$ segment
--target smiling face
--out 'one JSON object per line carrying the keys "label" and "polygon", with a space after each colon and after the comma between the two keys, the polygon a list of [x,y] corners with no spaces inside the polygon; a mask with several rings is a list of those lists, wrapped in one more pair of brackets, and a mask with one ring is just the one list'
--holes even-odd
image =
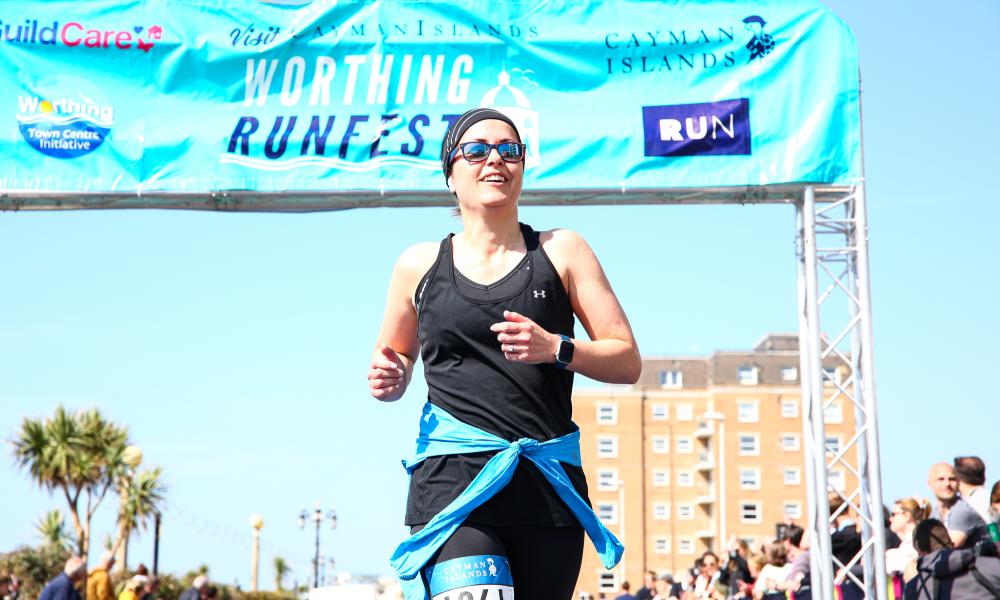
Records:
{"label": "smiling face", "polygon": [[703,557],[702,569],[702,573],[709,578],[713,577],[719,570],[719,562],[717,557],[711,555]]}
{"label": "smiling face", "polygon": [[[508,163],[501,159],[497,151],[493,148],[484,162],[469,163],[459,150],[453,159],[451,175],[448,180],[449,187],[458,197],[461,210],[473,210],[478,207],[494,207],[515,204],[521,193],[524,162]],[[504,142],[519,142],[517,134],[509,124],[500,120],[487,119],[476,123],[467,130],[459,142],[459,147],[466,142],[478,141],[493,144]]]}

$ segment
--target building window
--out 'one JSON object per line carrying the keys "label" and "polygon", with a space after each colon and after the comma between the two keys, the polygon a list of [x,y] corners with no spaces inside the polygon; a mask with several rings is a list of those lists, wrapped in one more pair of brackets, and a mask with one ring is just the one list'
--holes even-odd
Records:
{"label": "building window", "polygon": [[839,385],[841,381],[840,377],[840,373],[838,369],[834,368],[824,368],[824,385],[830,386]]}
{"label": "building window", "polygon": [[692,471],[684,470],[678,470],[678,478],[677,482],[679,487],[693,487],[694,483],[694,477]]}
{"label": "building window", "polygon": [[785,517],[789,519],[800,519],[802,515],[802,507],[800,502],[785,502],[783,505],[783,512]]}
{"label": "building window", "polygon": [[603,491],[614,491],[618,490],[619,482],[617,469],[600,469],[597,471],[598,481],[598,490]]}
{"label": "building window", "polygon": [[694,520],[694,508],[692,504],[681,503],[683,504],[678,504],[678,514],[677,516],[679,520]]}
{"label": "building window", "polygon": [[828,472],[828,486],[835,490],[844,491],[845,487],[844,474],[843,470],[832,470]]}
{"label": "building window", "polygon": [[617,404],[597,404],[597,423],[601,425],[613,425],[617,424]]}
{"label": "building window", "polygon": [[828,424],[839,424],[843,423],[843,411],[842,404],[838,401],[834,400],[832,403],[824,407],[824,422]]}
{"label": "building window", "polygon": [[670,507],[669,503],[658,502],[653,504],[653,518],[656,520],[669,520],[670,516]]}
{"label": "building window", "polygon": [[618,590],[617,571],[603,571],[599,573],[599,590],[602,592],[613,592]]}
{"label": "building window", "polygon": [[751,456],[759,454],[759,434],[754,433],[746,434],[745,433],[738,436],[739,444],[739,454],[743,456]]}
{"label": "building window", "polygon": [[754,468],[742,468],[739,470],[740,484],[740,488],[743,489],[755,490],[760,489],[760,469]]}
{"label": "building window", "polygon": [[617,503],[611,502],[599,502],[597,505],[597,510],[596,512],[599,519],[605,524],[616,524],[618,520],[617,516]]}
{"label": "building window", "polygon": [[683,537],[678,539],[678,553],[685,555],[692,555],[695,553],[695,549],[694,540],[691,538]]}
{"label": "building window", "polygon": [[801,473],[799,468],[791,467],[787,467],[783,469],[783,480],[786,485],[800,485],[801,481]]}
{"label": "building window", "polygon": [[782,382],[795,382],[798,378],[798,372],[796,367],[784,367],[780,369],[780,377]]}
{"label": "building window", "polygon": [[781,416],[785,418],[794,418],[798,417],[798,406],[799,404],[797,400],[783,400],[781,402]]}
{"label": "building window", "polygon": [[683,376],[681,371],[677,370],[662,370],[658,373],[661,387],[677,389],[683,387]]}
{"label": "building window", "polygon": [[738,412],[737,417],[738,422],[745,423],[755,423],[759,421],[759,413],[758,402],[755,400],[739,400],[737,403]]}
{"label": "building window", "polygon": [[751,366],[738,367],[738,382],[742,385],[757,385],[758,381],[758,368]]}
{"label": "building window", "polygon": [[693,442],[692,438],[688,437],[677,437],[677,452],[680,454],[689,454],[693,453]]}
{"label": "building window", "polygon": [[669,485],[669,470],[661,469],[653,471],[653,486],[660,487],[664,487]]}
{"label": "building window", "polygon": [[663,404],[655,404],[651,406],[652,414],[652,419],[657,421],[662,420],[667,420],[669,417],[668,406]]}
{"label": "building window", "polygon": [[597,436],[597,442],[598,458],[616,458],[618,455],[617,436]]}
{"label": "building window", "polygon": [[799,434],[795,433],[782,433],[780,436],[780,442],[782,450],[787,451],[798,451],[800,446],[799,438]]}
{"label": "building window", "polygon": [[690,404],[677,404],[676,407],[676,419],[679,421],[693,421],[693,406]]}
{"label": "building window", "polygon": [[652,439],[652,452],[658,454],[664,454],[669,453],[669,436],[660,435],[662,436],[654,436]]}
{"label": "building window", "polygon": [[751,524],[757,524],[762,522],[762,511],[760,502],[748,502],[740,502],[740,514],[742,523]]}
{"label": "building window", "polygon": [[840,436],[827,436],[825,439],[825,446],[827,454],[836,454],[841,451],[842,441]]}
{"label": "building window", "polygon": [[670,554],[670,539],[665,537],[659,537],[654,539],[654,552],[658,554]]}

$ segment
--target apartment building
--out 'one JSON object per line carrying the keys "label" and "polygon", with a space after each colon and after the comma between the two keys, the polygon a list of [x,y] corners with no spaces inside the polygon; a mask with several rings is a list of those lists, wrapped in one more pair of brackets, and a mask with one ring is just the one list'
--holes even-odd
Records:
{"label": "apartment building", "polygon": [[[754,546],[775,534],[776,525],[790,518],[803,524],[806,511],[805,464],[797,334],[767,334],[749,351],[718,351],[708,356],[644,357],[642,375],[637,385],[579,389],[574,394],[574,419],[580,427],[583,463],[595,512],[626,546],[625,556],[617,568],[606,572],[588,540],[577,588],[577,598],[597,597],[601,591],[611,598],[625,579],[637,590],[645,570],[676,574],[688,568],[707,549],[723,555],[730,538],[742,538]],[[855,432],[853,407],[832,382],[826,384],[831,402],[825,414],[827,452],[838,452]],[[832,357],[823,366],[833,381],[846,383],[849,375],[842,362]],[[831,473],[831,485],[852,490],[858,483],[851,473],[836,468]]]}

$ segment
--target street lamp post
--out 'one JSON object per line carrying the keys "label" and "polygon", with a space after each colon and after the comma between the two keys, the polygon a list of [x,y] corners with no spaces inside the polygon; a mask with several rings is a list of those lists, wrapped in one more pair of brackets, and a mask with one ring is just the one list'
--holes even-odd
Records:
{"label": "street lamp post", "polygon": [[153,574],[154,576],[158,575],[159,543],[160,537],[161,518],[161,514],[158,509],[155,514],[154,540],[153,555]]}
{"label": "street lamp post", "polygon": [[264,524],[263,519],[260,514],[253,514],[250,519],[250,524],[253,530],[251,581],[251,591],[258,592],[258,575],[259,557],[260,531]]}
{"label": "street lamp post", "polygon": [[299,516],[299,523],[300,529],[304,528],[308,518],[315,523],[315,549],[313,563],[313,588],[319,587],[320,555],[320,527],[324,519],[330,521],[331,529],[335,529],[337,524],[337,515],[335,509],[328,510],[324,515],[319,502],[317,502],[316,507],[312,512],[303,509]]}

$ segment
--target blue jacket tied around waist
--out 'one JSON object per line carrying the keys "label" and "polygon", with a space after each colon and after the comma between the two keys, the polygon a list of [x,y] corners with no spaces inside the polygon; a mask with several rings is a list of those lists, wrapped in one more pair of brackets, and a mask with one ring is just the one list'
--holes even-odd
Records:
{"label": "blue jacket tied around waist", "polygon": [[423,408],[415,455],[402,463],[410,475],[425,459],[433,456],[498,451],[459,496],[441,512],[434,516],[426,526],[400,544],[392,555],[391,564],[401,580],[406,600],[429,600],[420,575],[421,569],[451,536],[471,512],[484,503],[510,482],[522,455],[534,463],[588,534],[607,569],[617,565],[625,549],[617,538],[603,525],[587,503],[576,491],[559,462],[580,466],[579,430],[545,442],[524,438],[511,442],[460,421],[442,409],[427,402]]}

